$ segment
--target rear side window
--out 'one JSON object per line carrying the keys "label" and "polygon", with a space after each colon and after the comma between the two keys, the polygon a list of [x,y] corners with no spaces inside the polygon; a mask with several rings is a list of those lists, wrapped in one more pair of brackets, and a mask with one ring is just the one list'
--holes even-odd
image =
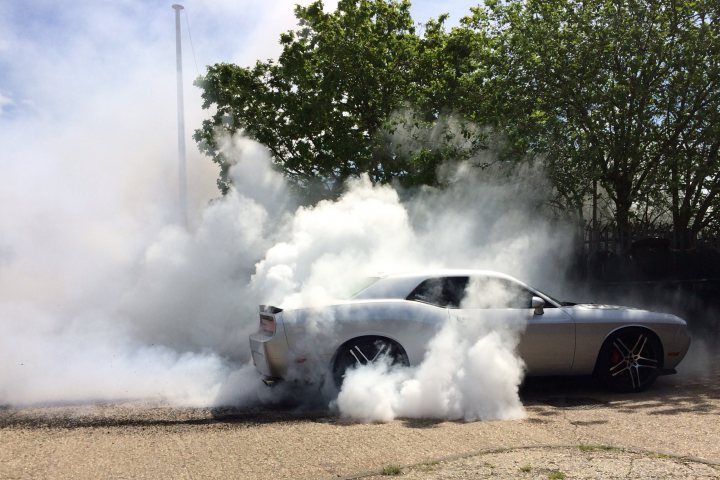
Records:
{"label": "rear side window", "polygon": [[517,283],[500,278],[488,277],[472,277],[469,281],[461,304],[461,308],[475,309],[526,309],[531,308],[533,293]]}
{"label": "rear side window", "polygon": [[[484,309],[529,309],[532,305],[533,292],[516,283],[501,278],[487,277],[441,277],[428,279],[419,284],[406,299],[408,300],[417,301],[445,308]],[[551,303],[546,305],[552,307]]]}
{"label": "rear side window", "polygon": [[418,301],[441,307],[454,308],[459,308],[465,294],[468,283],[468,277],[439,277],[425,280],[416,287],[407,298],[407,300]]}

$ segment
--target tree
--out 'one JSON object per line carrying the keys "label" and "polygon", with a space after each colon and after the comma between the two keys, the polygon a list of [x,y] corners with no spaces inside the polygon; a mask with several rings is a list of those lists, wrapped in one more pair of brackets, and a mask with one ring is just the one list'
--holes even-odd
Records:
{"label": "tree", "polygon": [[[484,8],[477,7],[465,24],[481,36],[483,48],[476,54],[487,60],[488,73],[474,77],[478,95],[495,97],[489,104],[477,103],[482,109],[472,113],[477,117],[486,117],[492,108],[502,124],[521,146],[546,154],[559,194],[574,208],[581,209],[593,180],[597,180],[615,205],[615,224],[624,245],[628,247],[631,219],[644,202],[658,199],[652,192],[661,190],[673,195],[673,210],[682,211],[684,201],[698,194],[705,200],[683,210],[688,215],[704,215],[702,206],[716,197],[706,194],[712,173],[697,163],[701,159],[716,158],[709,131],[717,114],[717,32],[708,32],[717,16],[717,4],[710,1],[638,0],[531,0],[505,3],[489,1]],[[664,173],[667,168],[676,172],[672,183],[665,182]],[[685,193],[678,188],[683,181],[691,188]]]}
{"label": "tree", "polygon": [[718,199],[720,191],[720,159],[718,155],[720,148],[720,37],[717,30],[717,23],[720,6],[717,2],[698,1],[693,3],[686,2],[676,5],[673,15],[675,19],[674,42],[668,47],[672,49],[672,73],[664,84],[667,90],[665,111],[660,128],[664,138],[670,139],[661,151],[662,157],[661,172],[665,178],[672,216],[675,245],[680,248],[690,248],[699,234],[710,227],[717,230],[720,214]]}
{"label": "tree", "polygon": [[485,146],[482,131],[452,116],[453,104],[470,50],[463,38],[464,31],[445,32],[445,14],[427,23],[422,37],[416,33],[407,0],[341,0],[333,13],[324,12],[321,2],[295,8],[300,27],[281,36],[283,51],[277,62],[258,62],[251,69],[229,64],[212,65],[198,83],[203,90],[203,107],[217,110],[194,135],[200,146],[221,167],[220,190],[227,192],[229,163],[220,150],[216,140],[218,132],[233,133],[240,130],[269,148],[276,164],[293,183],[301,187],[322,186],[321,196],[336,196],[341,190],[346,178],[364,173],[374,182],[396,181],[406,186],[437,183],[437,166],[445,160],[466,158]]}
{"label": "tree", "polygon": [[217,109],[194,137],[221,167],[220,188],[226,192],[228,163],[216,144],[216,133],[242,131],[269,148],[278,167],[299,187],[322,185],[320,196],[338,196],[347,177],[367,174],[373,182],[398,182],[405,186],[442,183],[437,168],[443,162],[470,158],[490,144],[490,131],[504,139],[497,158],[515,160],[535,156],[544,157],[556,194],[554,205],[582,220],[590,196],[599,192],[613,204],[613,222],[624,247],[629,247],[632,224],[673,223],[676,247],[687,248],[706,229],[718,230],[720,193],[720,41],[716,26],[720,4],[714,0],[488,0],[448,32],[445,15],[427,22],[418,34],[409,12],[409,0],[340,0],[336,12],[324,13],[321,1],[295,9],[300,28],[281,35],[282,53],[278,61],[259,62],[248,68],[227,64],[213,65],[202,79],[204,107]]}
{"label": "tree", "polygon": [[[448,16],[444,14],[425,23],[423,34],[417,45],[414,71],[410,78],[410,87],[406,101],[406,108],[392,114],[384,125],[381,134],[387,141],[384,148],[401,167],[398,177],[402,185],[407,187],[442,184],[444,180],[438,174],[439,167],[443,164],[472,159],[478,152],[490,148],[493,133],[483,125],[472,122],[458,111],[467,93],[464,88],[463,78],[476,68],[473,57],[475,33],[463,28],[454,28],[447,32],[445,25]],[[486,163],[477,161],[476,166],[484,167]]]}
{"label": "tree", "polygon": [[283,51],[278,61],[257,62],[251,69],[229,64],[212,65],[199,83],[203,90],[203,108],[216,107],[216,112],[194,136],[201,146],[223,168],[219,185],[224,192],[228,187],[227,172],[229,165],[218,149],[215,138],[218,129],[230,132],[241,130],[269,148],[277,165],[292,181],[303,186],[321,182],[331,196],[338,191],[347,177],[367,172],[373,181],[389,181],[400,169],[378,144],[376,134],[391,113],[403,107],[409,95],[419,39],[415,32],[408,1],[378,0],[341,0],[335,12],[325,13],[321,2],[295,7],[300,28],[281,35]]}

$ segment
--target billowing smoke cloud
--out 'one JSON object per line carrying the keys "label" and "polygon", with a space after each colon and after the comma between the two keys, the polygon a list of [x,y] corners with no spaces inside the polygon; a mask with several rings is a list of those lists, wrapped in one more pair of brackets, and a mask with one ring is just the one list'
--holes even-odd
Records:
{"label": "billowing smoke cloud", "polygon": [[[226,154],[237,161],[230,172],[236,186],[226,197],[214,201],[203,211],[198,228],[190,232],[173,225],[162,227],[144,249],[133,246],[130,261],[82,266],[97,283],[71,295],[61,303],[3,298],[2,314],[7,334],[1,338],[0,402],[14,404],[148,398],[186,405],[204,405],[259,401],[259,379],[249,364],[247,335],[257,328],[257,304],[265,302],[291,306],[323,303],[349,294],[363,275],[432,266],[494,268],[530,277],[552,263],[547,251],[561,236],[531,216],[519,194],[536,178],[536,171],[472,171],[461,165],[448,189],[420,191],[404,202],[391,186],[372,186],[367,179],[352,180],[342,198],[296,209],[280,175],[272,169],[269,154],[255,143],[240,137],[226,140]],[[415,371],[376,372],[395,393],[384,398],[399,405],[379,414],[352,412],[352,387],[344,390],[338,402],[342,413],[361,419],[387,419],[401,414],[458,418],[501,418],[518,415],[517,386],[522,376],[522,365],[514,354],[519,329],[502,331],[478,321],[470,332],[457,320],[431,343],[426,362]],[[4,273],[23,274],[23,258],[15,257],[3,266]],[[425,404],[417,400],[433,398],[426,389],[443,383],[445,399],[437,397]],[[39,286],[57,300],[51,285]],[[59,271],[59,278],[72,272]],[[460,348],[448,353],[454,343]]]}
{"label": "billowing smoke cloud", "polygon": [[514,419],[524,416],[524,410],[518,396],[518,389],[523,377],[523,363],[515,351],[522,328],[510,332],[495,322],[490,326],[481,318],[464,319],[451,318],[429,344],[427,355],[418,367],[394,367],[383,361],[353,369],[347,373],[341,390],[335,403],[343,416],[363,421],[389,421],[399,417],[477,420]]}
{"label": "billowing smoke cloud", "polygon": [[[280,175],[271,168],[268,153],[244,138],[225,138],[226,154],[236,160],[231,172],[235,187],[225,198],[212,200],[216,170],[189,142],[191,230],[176,226],[175,114],[173,13],[168,4],[147,6],[125,0],[109,5],[72,2],[29,9],[23,1],[0,5],[0,65],[5,74],[0,82],[0,136],[3,182],[0,191],[0,404],[16,405],[139,399],[198,406],[272,401],[249,362],[248,334],[257,328],[257,304],[266,302],[285,305],[320,304],[353,291],[362,275],[437,266],[497,268],[533,282],[555,277],[555,262],[549,252],[563,236],[533,216],[543,199],[542,177],[535,168],[508,169],[497,165],[480,172],[465,164],[446,169],[447,189],[406,192],[371,185],[367,179],[354,179],[341,199],[298,209]],[[187,4],[200,66],[222,60],[246,64],[278,53],[277,34],[295,25],[291,5],[199,1]],[[189,128],[204,118],[197,90],[190,86],[195,64],[185,42],[186,112]],[[243,21],[251,23],[266,39],[237,43],[235,36]],[[461,410],[434,410],[436,416],[474,416]],[[512,353],[514,340],[510,338],[504,351]],[[469,352],[486,333],[479,333]],[[518,382],[510,375],[510,389]]]}
{"label": "billowing smoke cloud", "polygon": [[[174,13],[169,4],[122,0],[110,3],[68,1],[63,3],[10,1],[0,3],[0,159],[3,175],[0,199],[0,403],[16,404],[144,398],[194,405],[208,405],[243,373],[254,374],[253,368],[246,368],[249,321],[242,310],[253,301],[243,296],[255,261],[262,256],[268,240],[259,236],[273,212],[258,196],[240,198],[234,195],[205,209],[208,200],[216,195],[217,169],[188,141],[189,202],[192,234],[172,225],[177,221],[176,117]],[[183,14],[186,122],[189,134],[205,116],[193,80],[204,65],[226,60],[249,66],[258,58],[278,56],[278,34],[296,25],[292,4],[190,0]],[[272,173],[253,164],[254,155],[247,151],[243,167],[271,177]],[[189,44],[187,18],[192,25],[194,45]]]}
{"label": "billowing smoke cloud", "polygon": [[0,403],[17,405],[32,404],[48,404],[83,401],[118,401],[127,400],[170,401],[181,405],[204,406],[219,392],[220,386],[228,374],[227,367],[216,354],[184,352],[163,346],[142,342],[127,333],[125,326],[103,316],[103,312],[87,312],[75,317],[66,316],[57,312],[38,311],[29,306],[16,306],[3,304],[0,308],[4,331],[0,345]]}
{"label": "billowing smoke cloud", "polygon": [[[130,399],[153,399],[185,405],[211,405],[237,375],[236,369],[249,370],[247,335],[255,327],[257,301],[249,282],[256,260],[262,257],[271,240],[264,235],[273,217],[258,195],[258,201],[234,192],[206,208],[194,233],[171,224],[161,228],[141,249],[130,238],[114,240],[119,249],[125,244],[131,251],[119,258],[101,258],[97,251],[89,250],[87,260],[78,251],[86,241],[101,241],[92,229],[75,232],[77,243],[59,238],[50,267],[37,264],[24,243],[9,243],[10,254],[0,271],[6,283],[14,276],[37,290],[23,289],[23,295],[1,295],[0,312],[5,333],[0,339],[0,402],[13,404]],[[266,200],[280,203],[278,197],[270,197],[273,188],[282,187],[282,178],[271,170],[268,154],[256,145],[240,140],[235,149],[244,153],[244,160],[232,173],[267,180]],[[27,239],[31,246],[44,242]],[[255,388],[245,381],[245,391]],[[121,228],[110,232],[122,236]]]}
{"label": "billowing smoke cloud", "polygon": [[[335,404],[343,416],[364,421],[390,421],[397,417],[478,420],[514,419],[524,416],[524,410],[518,396],[518,389],[523,377],[524,364],[517,354],[516,348],[526,324],[526,317],[509,317],[506,311],[493,309],[510,305],[512,294],[497,281],[472,279],[467,288],[459,310],[452,312],[449,319],[429,343],[426,356],[418,367],[394,367],[386,360],[353,368],[347,373]],[[519,315],[523,310],[512,310]]]}
{"label": "billowing smoke cloud", "polygon": [[[394,188],[372,186],[367,179],[352,180],[346,194],[335,202],[322,202],[314,207],[300,209],[289,223],[288,239],[273,245],[259,264],[253,281],[264,284],[265,302],[291,307],[318,305],[339,297],[346,298],[360,275],[434,267],[485,268],[496,269],[534,280],[558,280],[562,262],[554,260],[552,251],[565,245],[565,231],[555,230],[532,215],[543,202],[544,185],[541,172],[531,166],[513,167],[502,165],[483,171],[462,163],[447,172],[449,188],[443,189],[425,189],[402,202]],[[429,346],[425,361],[417,368],[391,368],[383,363],[362,367],[348,374],[336,404],[342,415],[365,421],[385,421],[399,416],[478,419],[515,418],[523,413],[517,391],[523,376],[523,365],[515,351],[525,322],[510,327],[505,319],[479,318],[450,321]],[[483,308],[489,299],[498,300],[507,292],[482,288],[468,294],[469,308]],[[312,334],[324,339],[331,335],[331,321],[320,317],[312,326]]]}

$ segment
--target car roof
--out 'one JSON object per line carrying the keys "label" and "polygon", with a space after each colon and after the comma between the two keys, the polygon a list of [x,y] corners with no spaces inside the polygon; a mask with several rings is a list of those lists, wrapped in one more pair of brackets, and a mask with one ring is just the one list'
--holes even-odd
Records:
{"label": "car roof", "polygon": [[408,272],[390,273],[378,275],[381,278],[406,278],[410,277],[414,278],[423,279],[439,277],[466,276],[485,276],[515,280],[517,279],[509,275],[497,271],[481,269],[451,269],[445,268],[443,269],[433,269]]}
{"label": "car roof", "polygon": [[372,284],[365,289],[354,296],[354,299],[382,299],[405,298],[421,282],[430,278],[449,277],[471,277],[478,276],[500,278],[508,280],[527,286],[522,282],[511,276],[499,272],[488,270],[466,269],[432,269],[412,272],[387,274],[377,275],[378,281]]}

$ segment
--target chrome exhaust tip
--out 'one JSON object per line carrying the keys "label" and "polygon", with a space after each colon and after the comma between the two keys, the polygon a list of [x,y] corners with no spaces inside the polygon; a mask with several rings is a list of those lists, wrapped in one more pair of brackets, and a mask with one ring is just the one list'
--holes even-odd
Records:
{"label": "chrome exhaust tip", "polygon": [[262,380],[263,383],[268,387],[272,387],[279,383],[279,379],[268,377],[264,377]]}

